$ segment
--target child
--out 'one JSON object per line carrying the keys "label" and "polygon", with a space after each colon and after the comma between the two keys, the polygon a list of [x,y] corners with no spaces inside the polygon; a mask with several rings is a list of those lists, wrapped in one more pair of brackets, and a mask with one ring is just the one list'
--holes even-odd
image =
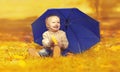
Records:
{"label": "child", "polygon": [[47,17],[45,21],[47,29],[49,30],[47,32],[46,30],[43,34],[43,38],[42,43],[44,48],[43,49],[39,51],[39,54],[42,56],[48,56],[52,54],[53,57],[59,57],[61,54],[61,50],[63,50],[67,48],[68,46],[68,42],[65,32],[61,30],[59,30],[60,28],[60,20],[59,16],[55,15],[51,15]]}

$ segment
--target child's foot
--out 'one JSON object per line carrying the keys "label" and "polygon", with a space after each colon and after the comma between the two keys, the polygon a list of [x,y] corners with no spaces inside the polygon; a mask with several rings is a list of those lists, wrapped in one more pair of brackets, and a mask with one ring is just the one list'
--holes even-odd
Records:
{"label": "child's foot", "polygon": [[31,56],[36,57],[40,57],[40,56],[37,51],[33,48],[29,48],[28,51]]}
{"label": "child's foot", "polygon": [[71,56],[70,57],[74,55],[72,52],[68,52],[67,55],[67,56]]}
{"label": "child's foot", "polygon": [[60,57],[61,55],[61,50],[59,46],[54,46],[53,51],[53,57]]}

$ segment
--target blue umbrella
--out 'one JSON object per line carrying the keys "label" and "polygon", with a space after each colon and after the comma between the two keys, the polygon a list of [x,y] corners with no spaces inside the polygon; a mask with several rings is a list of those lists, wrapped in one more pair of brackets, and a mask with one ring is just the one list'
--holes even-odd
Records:
{"label": "blue umbrella", "polygon": [[42,38],[43,40],[42,36],[43,32],[45,32],[47,29],[45,25],[45,18],[50,15],[52,14],[57,15],[60,17],[61,27],[60,29],[66,32],[67,37],[69,42],[69,47],[68,45],[67,51],[66,49],[63,53],[67,52],[68,51],[75,53],[79,53],[83,52],[88,49],[94,45],[98,42],[100,41],[100,37],[99,22],[90,17],[76,8],[64,8],[62,9],[49,9],[41,16],[35,21],[32,24],[32,29],[34,38],[34,42],[39,44],[42,45]]}

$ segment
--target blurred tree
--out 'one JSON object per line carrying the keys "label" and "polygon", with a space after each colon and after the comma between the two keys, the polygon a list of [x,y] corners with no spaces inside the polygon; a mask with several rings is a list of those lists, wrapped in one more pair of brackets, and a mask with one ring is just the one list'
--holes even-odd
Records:
{"label": "blurred tree", "polygon": [[96,12],[97,16],[97,18],[109,18],[116,17],[120,17],[120,12],[119,14],[120,10],[118,10],[120,7],[119,8],[120,4],[119,2],[120,2],[119,0],[110,0],[112,1],[108,0],[93,0],[89,1],[89,0],[87,1],[90,2],[90,6],[94,8]]}

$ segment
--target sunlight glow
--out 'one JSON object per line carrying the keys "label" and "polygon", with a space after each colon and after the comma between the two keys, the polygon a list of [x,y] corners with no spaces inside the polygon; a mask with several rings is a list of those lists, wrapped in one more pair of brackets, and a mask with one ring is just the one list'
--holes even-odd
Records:
{"label": "sunlight glow", "polygon": [[[0,9],[1,9],[0,12],[0,18],[16,19],[23,19],[27,17],[38,16],[39,16],[49,8],[65,8],[76,7],[83,11],[87,13],[90,13],[94,11],[89,7],[89,3],[85,1],[81,0],[74,0],[76,1],[70,0],[56,0],[58,1],[54,0],[44,0],[46,1],[40,0],[0,0],[0,6],[1,4]],[[73,2],[73,3],[75,2],[79,4],[70,4]]]}

